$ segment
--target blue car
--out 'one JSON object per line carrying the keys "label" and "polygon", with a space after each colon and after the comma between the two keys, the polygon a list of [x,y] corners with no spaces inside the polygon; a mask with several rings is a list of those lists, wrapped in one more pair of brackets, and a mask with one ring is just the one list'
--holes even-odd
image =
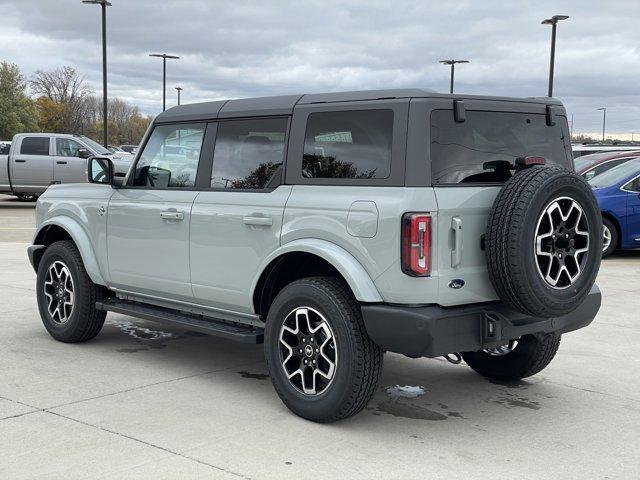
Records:
{"label": "blue car", "polygon": [[600,174],[589,180],[600,206],[603,219],[604,238],[603,249],[603,257],[607,256],[617,249],[640,249],[640,158],[622,164]]}

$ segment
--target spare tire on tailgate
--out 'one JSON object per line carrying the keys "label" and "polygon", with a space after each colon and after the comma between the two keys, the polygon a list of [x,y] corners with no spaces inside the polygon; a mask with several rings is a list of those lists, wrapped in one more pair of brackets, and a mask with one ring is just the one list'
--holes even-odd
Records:
{"label": "spare tire on tailgate", "polygon": [[603,237],[600,209],[589,185],[581,176],[567,170],[555,167],[534,166],[516,172],[505,184],[495,200],[489,216],[485,244],[489,276],[494,288],[501,300],[518,310],[528,315],[547,318],[565,315],[579,306],[594,284],[600,265]]}

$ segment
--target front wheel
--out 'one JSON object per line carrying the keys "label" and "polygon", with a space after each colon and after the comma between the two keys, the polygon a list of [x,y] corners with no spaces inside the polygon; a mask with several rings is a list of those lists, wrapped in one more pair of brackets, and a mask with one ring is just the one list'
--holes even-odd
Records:
{"label": "front wheel", "polygon": [[483,376],[494,379],[508,381],[519,380],[536,374],[543,370],[553,359],[559,347],[561,336],[557,334],[549,334],[545,335],[526,335],[504,346],[473,352],[465,352],[461,354],[466,363],[475,371]]}
{"label": "front wheel", "polygon": [[36,283],[38,307],[44,326],[52,337],[61,342],[72,343],[87,341],[95,337],[101,331],[107,312],[96,309],[96,301],[103,298],[105,289],[101,286],[94,284],[89,277],[84,267],[81,256],[73,242],[69,241],[60,241],[53,244],[46,249],[38,266],[37,279]]}
{"label": "front wheel", "polygon": [[311,277],[292,282],[280,292],[269,309],[265,332],[265,351],[268,369],[275,389],[285,405],[298,416],[317,422],[332,422],[354,415],[364,408],[373,395],[382,369],[383,352],[368,336],[362,318],[359,306],[351,293],[342,282],[330,277]]}

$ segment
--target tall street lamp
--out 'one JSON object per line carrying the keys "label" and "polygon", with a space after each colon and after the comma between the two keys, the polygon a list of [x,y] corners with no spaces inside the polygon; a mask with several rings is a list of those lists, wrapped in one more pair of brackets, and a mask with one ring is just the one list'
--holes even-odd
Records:
{"label": "tall street lamp", "polygon": [[551,97],[553,96],[553,84],[554,70],[555,56],[556,34],[557,25],[558,21],[565,20],[570,17],[566,15],[554,15],[553,17],[544,20],[540,23],[546,25],[552,25],[551,51],[550,56],[549,81],[548,79],[548,96]]}
{"label": "tall street lamp", "polygon": [[605,139],[605,135],[606,119],[606,107],[596,109],[599,111],[603,111],[603,115],[602,132],[602,140],[604,143]]}
{"label": "tall street lamp", "polygon": [[179,87],[175,87],[175,89],[177,92],[177,97],[178,103],[176,104],[180,105],[181,104],[180,100],[181,96],[181,92],[183,89],[184,88],[177,86]]}
{"label": "tall street lamp", "polygon": [[454,93],[454,76],[455,64],[466,63],[471,63],[467,60],[456,60],[452,59],[450,60],[440,60],[439,62],[446,65],[450,65],[451,69],[450,80],[450,93]]}
{"label": "tall street lamp", "polygon": [[102,19],[102,43],[103,65],[103,144],[106,149],[108,143],[108,117],[107,115],[108,111],[107,88],[107,57],[106,34],[106,7],[112,5],[108,0],[82,0],[82,3],[87,4],[92,4],[101,5]]}
{"label": "tall street lamp", "polygon": [[150,54],[149,57],[158,57],[163,59],[163,113],[166,109],[166,59],[178,59],[181,57],[177,56],[163,53],[161,54]]}

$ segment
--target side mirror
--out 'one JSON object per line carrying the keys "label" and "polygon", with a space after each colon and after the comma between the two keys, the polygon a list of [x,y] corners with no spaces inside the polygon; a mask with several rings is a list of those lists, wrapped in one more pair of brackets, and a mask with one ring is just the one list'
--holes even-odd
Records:
{"label": "side mirror", "polygon": [[113,184],[114,168],[111,159],[103,157],[92,157],[88,159],[88,168],[87,170],[89,183],[104,184]]}
{"label": "side mirror", "polygon": [[80,148],[77,152],[77,156],[82,159],[88,159],[92,154],[89,150],[84,148]]}

